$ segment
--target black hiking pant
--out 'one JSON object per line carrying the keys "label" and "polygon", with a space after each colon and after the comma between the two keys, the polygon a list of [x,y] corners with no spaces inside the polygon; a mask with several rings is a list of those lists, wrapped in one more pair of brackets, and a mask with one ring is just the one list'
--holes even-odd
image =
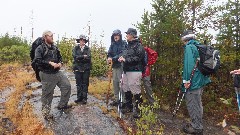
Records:
{"label": "black hiking pant", "polygon": [[85,99],[87,100],[88,89],[89,83],[90,71],[88,70],[83,72],[75,71],[75,75],[77,90],[77,99],[80,100]]}

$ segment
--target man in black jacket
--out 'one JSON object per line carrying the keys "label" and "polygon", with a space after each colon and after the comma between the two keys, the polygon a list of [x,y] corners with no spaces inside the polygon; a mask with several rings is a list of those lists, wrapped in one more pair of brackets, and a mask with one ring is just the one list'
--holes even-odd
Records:
{"label": "man in black jacket", "polygon": [[75,75],[77,90],[77,100],[75,100],[75,103],[81,103],[86,104],[87,102],[87,98],[89,82],[90,73],[91,65],[91,52],[89,47],[85,45],[88,41],[85,35],[80,35],[78,40],[76,41],[80,43],[80,44],[75,46],[75,47],[72,54],[74,59],[73,66],[73,68]]}
{"label": "man in black jacket", "polygon": [[54,44],[53,39],[53,33],[50,31],[45,31],[43,34],[44,41],[42,45],[40,45],[36,48],[35,55],[35,61],[39,70],[40,70],[39,77],[40,75],[42,86],[42,99],[41,97],[42,103],[42,112],[45,119],[49,119],[54,117],[48,113],[50,113],[50,112],[54,91],[56,85],[60,88],[61,92],[61,98],[58,107],[59,110],[68,109],[72,107],[68,105],[68,103],[71,92],[71,86],[69,81],[67,77],[60,71],[59,71],[62,66],[62,57],[59,50],[58,49]]}
{"label": "man in black jacket", "polygon": [[137,38],[137,33],[136,29],[130,28],[129,28],[127,32],[126,31],[128,44],[126,49],[122,56],[119,58],[119,62],[123,62],[123,72],[124,70],[123,79],[123,90],[125,93],[126,106],[123,110],[123,113],[132,112],[133,108],[132,101],[132,95],[134,95],[135,103],[135,111],[133,117],[137,118],[141,117],[139,106],[142,102],[141,89],[141,83],[142,73],[144,69],[144,61],[145,51],[139,40]]}
{"label": "man in black jacket", "polygon": [[126,42],[122,40],[122,35],[120,30],[117,29],[113,31],[111,38],[111,44],[108,51],[108,62],[112,62],[113,74],[113,84],[114,94],[115,100],[109,105],[116,106],[118,105],[118,96],[120,88],[120,81],[122,74],[123,71],[121,62],[118,61],[119,57],[122,55],[123,51],[125,48],[127,44]]}

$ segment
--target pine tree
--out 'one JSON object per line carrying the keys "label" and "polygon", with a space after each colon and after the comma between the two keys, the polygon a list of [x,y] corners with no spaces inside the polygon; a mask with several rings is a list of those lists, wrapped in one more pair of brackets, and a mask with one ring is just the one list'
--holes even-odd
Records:
{"label": "pine tree", "polygon": [[239,66],[240,62],[239,64],[240,55],[239,57],[240,47],[240,4],[238,0],[232,1],[233,0],[228,0],[228,2],[221,8],[222,12],[223,13],[219,15],[219,22],[220,22],[218,27],[220,31],[217,38],[218,42],[221,46],[221,48],[223,51],[224,57],[223,57],[226,62],[233,61],[231,60],[235,59],[235,66]]}

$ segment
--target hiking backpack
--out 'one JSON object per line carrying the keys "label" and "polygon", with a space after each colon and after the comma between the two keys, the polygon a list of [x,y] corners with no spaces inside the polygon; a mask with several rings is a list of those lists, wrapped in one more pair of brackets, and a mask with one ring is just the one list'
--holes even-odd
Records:
{"label": "hiking backpack", "polygon": [[147,65],[152,65],[156,63],[154,62],[156,62],[158,57],[158,53],[152,49],[148,47],[144,47],[145,50],[147,54]]}
{"label": "hiking backpack", "polygon": [[[31,51],[30,49],[31,64],[32,67],[35,72],[36,76],[36,78],[40,83],[41,81],[39,74],[40,70],[39,70],[37,65],[35,61],[35,51],[38,46],[43,44],[44,41],[42,37],[38,37],[32,44]],[[46,55],[48,51],[46,46],[43,50],[44,50],[44,56]]]}
{"label": "hiking backpack", "polygon": [[198,63],[198,68],[202,74],[206,76],[216,73],[220,66],[220,54],[219,50],[216,50],[213,46],[198,44],[200,45],[196,45],[197,48],[199,53],[200,59],[200,61]]}

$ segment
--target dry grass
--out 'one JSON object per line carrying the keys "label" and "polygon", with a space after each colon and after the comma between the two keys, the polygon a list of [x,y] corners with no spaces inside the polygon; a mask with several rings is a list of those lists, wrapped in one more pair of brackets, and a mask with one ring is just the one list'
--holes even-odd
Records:
{"label": "dry grass", "polygon": [[1,92],[4,88],[9,87],[12,85],[12,78],[15,78],[16,77],[14,73],[13,75],[13,71],[16,71],[16,67],[20,66],[17,64],[12,65],[8,64],[5,65],[2,65],[0,68],[0,90]]}
{"label": "dry grass", "polygon": [[[21,100],[23,94],[26,93],[28,97],[33,92],[31,91],[27,91],[26,89],[26,85],[30,82],[36,81],[32,74],[28,73],[25,69],[19,68],[20,66],[16,64],[17,65],[11,65],[12,67],[11,71],[5,76],[8,77],[4,82],[8,86],[13,86],[15,91],[11,94],[8,100],[5,105],[6,107],[5,113],[6,117],[10,118],[10,119],[17,128],[14,132],[13,134],[24,135],[51,135],[54,133],[44,128],[43,123],[40,122],[35,114],[33,114],[33,108],[28,100],[26,101],[21,109],[18,109],[18,105]],[[7,70],[8,65],[3,65],[5,66],[1,66],[1,71]]]}
{"label": "dry grass", "polygon": [[[89,86],[89,93],[96,97],[97,98],[101,100],[106,98],[105,97],[109,89],[109,81],[106,81],[100,80],[96,78],[91,78],[90,80],[91,82]],[[111,96],[113,93],[113,89],[112,84],[111,82],[110,92]]]}

